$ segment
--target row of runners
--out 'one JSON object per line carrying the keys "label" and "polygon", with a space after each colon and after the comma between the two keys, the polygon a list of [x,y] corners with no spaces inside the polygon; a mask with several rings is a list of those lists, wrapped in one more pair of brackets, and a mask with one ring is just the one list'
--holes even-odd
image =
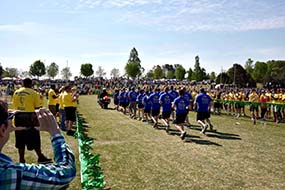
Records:
{"label": "row of runners", "polygon": [[[187,92],[185,88],[181,89],[177,92],[171,85],[170,89],[167,85],[162,91],[158,88],[153,89],[155,90],[145,89],[138,89],[132,88],[128,91],[124,88],[120,90],[115,90],[115,93],[113,94],[114,102],[117,110],[122,111],[125,115],[127,112],[127,108],[131,118],[138,118],[143,121],[148,122],[153,121],[153,128],[158,128],[158,122],[159,116],[168,134],[170,125],[169,124],[170,118],[172,115],[173,122],[175,127],[179,130],[181,134],[180,136],[183,141],[186,135],[186,131],[184,129],[184,125],[190,125],[188,118],[188,113],[192,106],[192,102],[197,112],[197,120],[201,127],[201,133],[205,133],[209,124],[211,130],[213,130],[213,126],[210,120],[210,106],[213,102],[212,98],[208,95],[203,88],[200,89],[200,93],[195,97],[195,101],[191,101],[193,99],[191,94]],[[160,110],[162,111],[161,116],[160,114]]]}

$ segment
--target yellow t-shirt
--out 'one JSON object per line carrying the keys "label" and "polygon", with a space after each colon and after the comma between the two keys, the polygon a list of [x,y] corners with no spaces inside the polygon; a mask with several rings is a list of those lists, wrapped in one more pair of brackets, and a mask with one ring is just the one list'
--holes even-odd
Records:
{"label": "yellow t-shirt", "polygon": [[57,95],[56,94],[54,90],[52,89],[50,89],[48,93],[48,105],[56,105],[57,101],[56,99],[58,98],[54,98],[52,97]]}
{"label": "yellow t-shirt", "polygon": [[249,101],[252,102],[259,102],[259,95],[255,92],[254,92],[250,94],[249,97]]}
{"label": "yellow t-shirt", "polygon": [[12,99],[13,104],[13,108],[16,110],[19,110],[23,112],[34,112],[37,107],[38,109],[41,105],[40,104],[40,97],[38,93],[32,89],[30,88],[25,88],[23,87],[19,89],[15,91],[15,92]]}
{"label": "yellow t-shirt", "polygon": [[76,107],[77,103],[76,100],[74,101],[72,93],[64,92],[62,99],[63,103],[63,106],[66,107]]}
{"label": "yellow t-shirt", "polygon": [[63,100],[63,92],[61,92],[58,98],[59,102],[59,109],[64,109]]}

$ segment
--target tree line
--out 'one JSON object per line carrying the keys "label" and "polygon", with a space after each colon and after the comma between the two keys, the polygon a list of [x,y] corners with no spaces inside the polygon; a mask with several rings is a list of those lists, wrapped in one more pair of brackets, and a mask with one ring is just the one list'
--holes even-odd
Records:
{"label": "tree line", "polygon": [[[256,83],[269,84],[275,84],[285,86],[285,60],[270,60],[266,62],[254,61],[250,58],[246,61],[244,66],[234,62],[233,66],[226,71],[221,71],[218,75],[214,72],[207,73],[205,69],[201,65],[199,56],[197,55],[194,60],[194,65],[193,70],[190,66],[187,70],[180,64],[174,64],[154,65],[153,68],[145,73],[145,69],[142,67],[138,52],[135,47],[130,50],[129,58],[125,66],[125,72],[124,77],[132,78],[134,80],[143,78],[156,79],[172,79],[194,81],[210,80],[213,82],[227,84],[232,84],[243,87],[246,86],[255,86]],[[47,66],[40,60],[38,60],[31,64],[28,72],[25,71],[21,73],[15,68],[5,68],[4,70],[0,64],[0,77],[17,77],[19,76],[24,77],[29,76],[38,77],[47,76],[53,79],[59,74],[59,68],[57,64],[53,62]],[[80,75],[87,78],[95,76],[92,63],[85,63],[81,64]],[[72,75],[70,67],[66,67],[61,70],[61,75],[63,79],[68,80]],[[104,77],[107,75],[103,67],[99,66],[95,74],[99,77]],[[113,68],[110,73],[111,78],[116,78],[120,77],[119,69]]]}

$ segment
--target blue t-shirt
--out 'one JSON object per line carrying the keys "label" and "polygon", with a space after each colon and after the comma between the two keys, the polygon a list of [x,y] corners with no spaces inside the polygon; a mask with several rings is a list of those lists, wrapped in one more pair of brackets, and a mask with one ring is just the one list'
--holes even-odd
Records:
{"label": "blue t-shirt", "polygon": [[138,107],[139,105],[141,107],[143,104],[143,99],[144,95],[145,94],[141,93],[137,96]]}
{"label": "blue t-shirt", "polygon": [[205,93],[201,93],[197,95],[195,101],[197,105],[197,111],[200,112],[208,112],[209,110],[209,106],[212,100],[210,96]]}
{"label": "blue t-shirt", "polygon": [[162,104],[162,111],[164,112],[168,111],[171,111],[171,102],[173,101],[172,96],[168,93],[164,93],[161,95],[160,96],[159,100]]}
{"label": "blue t-shirt", "polygon": [[192,97],[190,93],[189,92],[185,92],[183,97],[184,97],[189,103],[191,98],[192,100]]}
{"label": "blue t-shirt", "polygon": [[173,100],[177,98],[179,95],[177,91],[176,90],[172,90],[168,92],[170,93],[169,94],[172,96]]}
{"label": "blue t-shirt", "polygon": [[114,102],[118,102],[119,100],[118,96],[119,98],[119,93],[115,93],[113,94]]}
{"label": "blue t-shirt", "polygon": [[176,108],[176,114],[180,114],[187,113],[187,109],[186,108],[189,104],[189,102],[182,97],[178,96],[180,97],[178,97],[174,100],[174,104]]}
{"label": "blue t-shirt", "polygon": [[153,93],[149,96],[149,99],[151,103],[151,109],[156,110],[160,109],[159,97],[159,93],[157,92]]}
{"label": "blue t-shirt", "polygon": [[145,94],[142,100],[144,105],[144,109],[146,110],[150,110],[151,108],[151,103],[148,96]]}
{"label": "blue t-shirt", "polygon": [[126,102],[127,102],[126,97],[126,92],[124,91],[120,93],[119,96],[119,102],[123,102],[121,103]]}
{"label": "blue t-shirt", "polygon": [[128,95],[129,97],[130,102],[136,102],[137,98],[137,93],[134,91],[130,91]]}

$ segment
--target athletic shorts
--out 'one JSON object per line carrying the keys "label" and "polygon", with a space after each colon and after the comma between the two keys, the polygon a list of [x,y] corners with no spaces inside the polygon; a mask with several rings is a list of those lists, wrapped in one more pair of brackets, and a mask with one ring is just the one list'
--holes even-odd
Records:
{"label": "athletic shorts", "polygon": [[53,115],[55,116],[57,112],[56,107],[56,105],[48,105],[48,108]]}
{"label": "athletic shorts", "polygon": [[127,103],[125,102],[120,102],[120,106],[124,108],[128,107],[127,106]]}
{"label": "athletic shorts", "polygon": [[158,109],[153,110],[152,108],[151,113],[151,115],[154,116],[154,117],[159,115],[160,111],[159,109]]}
{"label": "athletic shorts", "polygon": [[144,108],[144,105],[138,105],[139,110],[140,109]]}
{"label": "athletic shorts", "polygon": [[115,100],[114,103],[115,105],[119,105],[119,101],[117,100]]}
{"label": "athletic shorts", "polygon": [[199,120],[202,120],[200,121],[210,118],[210,113],[208,112],[197,112],[196,118],[197,122]]}
{"label": "athletic shorts", "polygon": [[66,120],[73,121],[73,122],[76,121],[76,107],[65,107],[66,119]]}
{"label": "athletic shorts", "polygon": [[256,105],[250,105],[250,110],[251,112],[256,111],[258,112],[258,106]]}
{"label": "athletic shorts", "polygon": [[33,128],[31,128],[31,129],[19,131],[15,131],[16,142],[15,147],[19,149],[25,149],[26,145],[27,147],[27,149],[30,150],[40,149],[41,145],[40,135],[39,131]]}
{"label": "athletic shorts", "polygon": [[176,114],[176,119],[174,121],[175,124],[179,124],[184,123],[187,116],[187,113],[179,113],[181,114]]}
{"label": "athletic shorts", "polygon": [[170,118],[171,112],[172,111],[164,111],[166,112],[162,112],[162,117],[163,119],[167,119]]}
{"label": "athletic shorts", "polygon": [[144,113],[150,113],[150,109],[144,109]]}

